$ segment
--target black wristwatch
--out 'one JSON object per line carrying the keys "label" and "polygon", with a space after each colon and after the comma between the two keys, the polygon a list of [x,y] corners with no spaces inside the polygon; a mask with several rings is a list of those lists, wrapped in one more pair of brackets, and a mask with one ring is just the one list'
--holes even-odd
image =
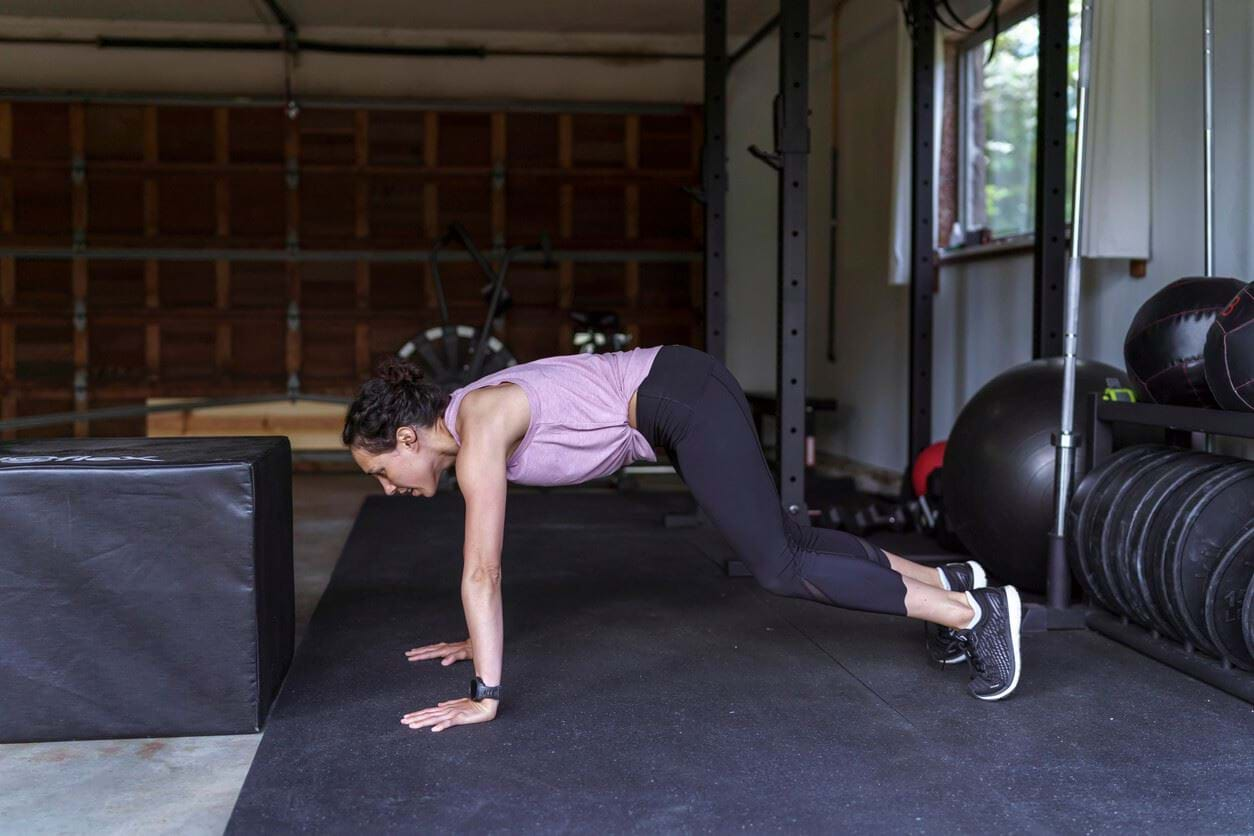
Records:
{"label": "black wristwatch", "polygon": [[470,688],[470,699],[474,701],[481,701],[485,699],[500,699],[501,685],[487,687],[482,679],[477,676],[471,681]]}

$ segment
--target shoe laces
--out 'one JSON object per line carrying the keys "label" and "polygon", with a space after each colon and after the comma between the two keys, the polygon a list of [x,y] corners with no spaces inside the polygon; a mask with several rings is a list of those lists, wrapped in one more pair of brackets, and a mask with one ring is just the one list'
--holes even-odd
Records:
{"label": "shoe laces", "polygon": [[965,646],[968,654],[969,661],[976,672],[981,675],[985,674],[986,670],[984,663],[979,654],[978,645],[975,635],[972,631],[964,630],[962,631],[956,631],[957,640]]}

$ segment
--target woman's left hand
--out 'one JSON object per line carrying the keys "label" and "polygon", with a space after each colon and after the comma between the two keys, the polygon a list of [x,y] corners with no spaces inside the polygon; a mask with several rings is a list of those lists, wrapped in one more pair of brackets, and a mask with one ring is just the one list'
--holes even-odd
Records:
{"label": "woman's left hand", "polygon": [[441,702],[438,706],[410,713],[404,716],[401,722],[413,729],[418,729],[432,725],[431,732],[438,732],[451,726],[473,724],[487,722],[495,718],[497,711],[498,700],[485,700],[477,702],[467,697]]}

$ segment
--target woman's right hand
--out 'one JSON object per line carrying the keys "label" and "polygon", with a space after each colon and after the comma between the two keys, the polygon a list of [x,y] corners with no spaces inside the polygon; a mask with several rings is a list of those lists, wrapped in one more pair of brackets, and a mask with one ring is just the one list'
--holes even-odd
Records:
{"label": "woman's right hand", "polygon": [[441,664],[446,667],[457,661],[472,659],[471,641],[468,639],[464,641],[448,643],[444,642],[411,649],[405,652],[408,660],[412,662],[434,658],[443,657]]}

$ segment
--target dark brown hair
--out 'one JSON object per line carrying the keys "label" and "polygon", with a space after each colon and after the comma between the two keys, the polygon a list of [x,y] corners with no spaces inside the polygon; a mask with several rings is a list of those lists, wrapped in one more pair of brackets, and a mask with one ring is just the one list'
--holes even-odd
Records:
{"label": "dark brown hair", "polygon": [[360,448],[373,455],[388,452],[396,448],[396,432],[400,427],[408,426],[426,429],[432,427],[449,403],[449,393],[437,384],[424,380],[422,368],[397,356],[387,356],[379,363],[374,376],[363,384],[348,411],[342,437],[344,445]]}

